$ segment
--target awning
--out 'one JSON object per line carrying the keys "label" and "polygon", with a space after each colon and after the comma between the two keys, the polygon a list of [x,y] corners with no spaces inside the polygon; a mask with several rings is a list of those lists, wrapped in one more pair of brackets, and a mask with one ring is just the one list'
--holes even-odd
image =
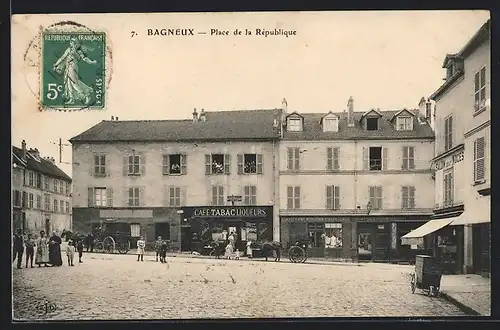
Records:
{"label": "awning", "polygon": [[419,227],[405,235],[401,237],[401,245],[415,245],[422,244],[423,240],[423,237],[436,231],[448,225],[459,217],[451,217],[453,218],[438,219],[429,221],[423,225]]}
{"label": "awning", "polygon": [[455,220],[450,224],[451,226],[476,224],[489,223],[491,222],[490,213],[490,198],[483,197],[476,200],[474,204],[467,204],[464,212]]}

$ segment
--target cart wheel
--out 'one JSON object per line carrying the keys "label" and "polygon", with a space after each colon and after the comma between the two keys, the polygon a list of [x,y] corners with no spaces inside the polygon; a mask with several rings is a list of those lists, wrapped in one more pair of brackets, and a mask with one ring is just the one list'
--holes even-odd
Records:
{"label": "cart wheel", "polygon": [[411,276],[411,280],[410,282],[412,294],[414,294],[416,289],[416,278],[415,273],[412,273]]}
{"label": "cart wheel", "polygon": [[434,291],[433,294],[434,297],[437,297],[439,295],[440,287],[435,287],[433,291]]}
{"label": "cart wheel", "polygon": [[214,256],[214,252],[215,252],[213,249],[211,252],[210,250],[209,257],[213,257]]}
{"label": "cart wheel", "polygon": [[428,296],[430,297],[433,296],[434,292],[434,286],[429,286],[428,292]]}

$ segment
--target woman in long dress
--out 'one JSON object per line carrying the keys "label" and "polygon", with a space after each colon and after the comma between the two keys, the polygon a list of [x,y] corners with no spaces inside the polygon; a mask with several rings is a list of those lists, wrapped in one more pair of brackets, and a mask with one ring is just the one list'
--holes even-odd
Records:
{"label": "woman in long dress", "polygon": [[42,264],[46,267],[49,260],[48,240],[46,236],[44,231],[40,231],[40,236],[36,241],[36,251],[35,262],[40,268]]}
{"label": "woman in long dress", "polygon": [[55,233],[57,232],[53,232],[53,234],[50,239],[49,244],[49,263],[53,266],[62,266],[62,259],[60,246],[62,242],[61,238]]}
{"label": "woman in long dress", "polygon": [[77,101],[82,101],[86,106],[90,103],[92,92],[93,94],[93,89],[82,81],[78,72],[78,62],[81,60],[89,64],[96,64],[97,62],[88,58],[84,52],[84,50],[90,50],[90,49],[82,45],[78,39],[74,38],[70,40],[70,45],[66,50],[62,56],[57,60],[53,67],[54,71],[63,75],[64,93],[63,97],[67,100],[66,104],[73,104]]}

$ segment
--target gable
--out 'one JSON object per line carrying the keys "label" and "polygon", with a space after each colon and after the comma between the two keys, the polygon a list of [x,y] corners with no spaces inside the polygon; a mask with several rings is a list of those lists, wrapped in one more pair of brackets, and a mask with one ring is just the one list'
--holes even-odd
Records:
{"label": "gable", "polygon": [[364,113],[361,117],[360,122],[363,118],[368,117],[376,117],[380,118],[384,116],[381,113],[375,109],[372,109]]}
{"label": "gable", "polygon": [[413,117],[416,115],[410,111],[406,109],[403,109],[397,112],[392,116],[390,120],[392,121],[396,118],[401,116],[402,117]]}

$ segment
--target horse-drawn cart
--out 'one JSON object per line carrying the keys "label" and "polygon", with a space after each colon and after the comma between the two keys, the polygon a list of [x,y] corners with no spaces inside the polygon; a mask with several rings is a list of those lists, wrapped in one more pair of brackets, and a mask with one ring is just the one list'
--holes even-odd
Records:
{"label": "horse-drawn cart", "polygon": [[96,236],[94,242],[94,249],[96,252],[111,253],[127,254],[130,249],[131,245],[131,237],[129,233],[123,232],[104,232],[100,231]]}
{"label": "horse-drawn cart", "polygon": [[433,296],[435,297],[439,294],[441,278],[442,277],[441,272],[434,258],[430,256],[422,255],[417,255],[416,258],[415,268],[415,272],[411,274],[411,290],[413,294],[417,288],[427,292],[429,296]]}
{"label": "horse-drawn cart", "polygon": [[288,255],[289,259],[292,263],[304,263],[307,259],[307,244],[303,242],[297,242],[291,246],[288,251]]}

